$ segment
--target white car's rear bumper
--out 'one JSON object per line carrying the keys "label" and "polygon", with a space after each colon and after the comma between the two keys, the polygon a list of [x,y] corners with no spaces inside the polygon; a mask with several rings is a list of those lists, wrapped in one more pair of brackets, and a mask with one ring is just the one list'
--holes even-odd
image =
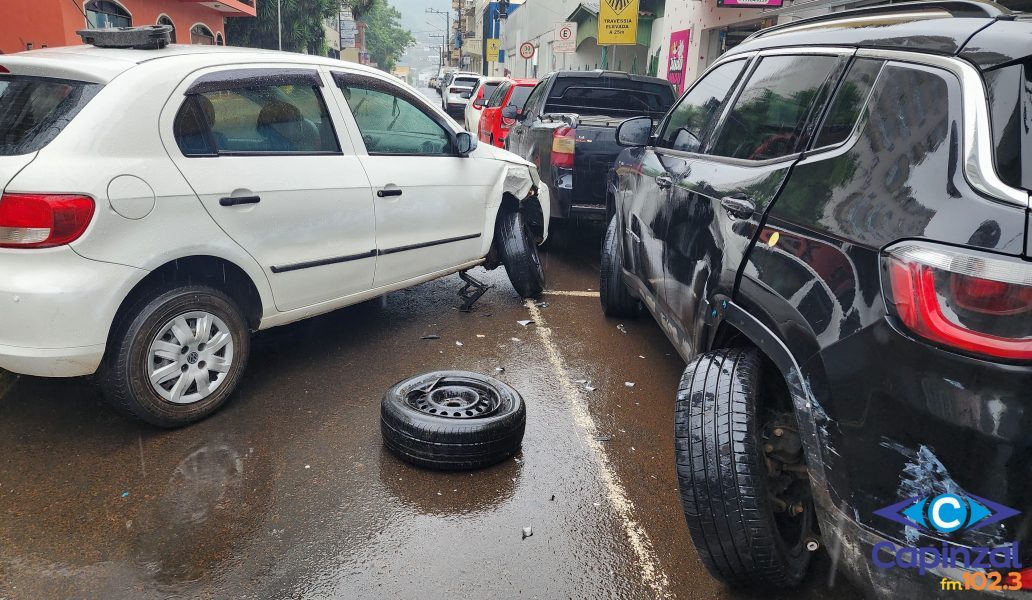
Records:
{"label": "white car's rear bumper", "polygon": [[68,377],[92,374],[97,370],[103,356],[108,334],[116,312],[130,289],[146,275],[146,271],[137,268],[85,259],[67,247],[50,249],[13,251],[0,249],[0,368],[20,374],[53,377]]}

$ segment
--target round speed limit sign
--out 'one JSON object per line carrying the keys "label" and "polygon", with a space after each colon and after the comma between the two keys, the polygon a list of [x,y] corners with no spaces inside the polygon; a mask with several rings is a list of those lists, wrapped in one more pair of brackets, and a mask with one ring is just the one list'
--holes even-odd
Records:
{"label": "round speed limit sign", "polygon": [[520,49],[520,53],[521,57],[528,60],[532,58],[536,52],[536,48],[531,42],[526,42],[521,45]]}

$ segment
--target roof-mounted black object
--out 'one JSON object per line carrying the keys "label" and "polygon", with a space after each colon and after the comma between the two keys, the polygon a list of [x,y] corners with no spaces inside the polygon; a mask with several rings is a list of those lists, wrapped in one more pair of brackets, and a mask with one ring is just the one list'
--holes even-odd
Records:
{"label": "roof-mounted black object", "polygon": [[137,27],[105,28],[84,29],[76,31],[84,43],[93,45],[100,48],[147,49],[162,49],[171,43],[171,36],[172,26],[166,25],[149,25]]}
{"label": "roof-mounted black object", "polygon": [[1013,13],[1005,7],[994,2],[982,0],[933,0],[929,1],[907,2],[876,5],[825,14],[773,26],[759,31],[751,35],[746,41],[777,33],[783,33],[825,22],[832,23],[862,17],[904,15],[929,11],[937,11],[944,12],[955,18],[980,18],[1001,19],[1012,18]]}

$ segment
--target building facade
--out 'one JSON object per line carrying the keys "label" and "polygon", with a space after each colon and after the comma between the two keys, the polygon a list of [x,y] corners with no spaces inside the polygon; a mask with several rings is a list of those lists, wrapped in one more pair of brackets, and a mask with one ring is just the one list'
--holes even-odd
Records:
{"label": "building facade", "polygon": [[0,20],[0,53],[10,53],[39,48],[81,44],[75,30],[91,27],[119,27],[163,24],[173,26],[173,42],[181,44],[198,44],[225,45],[231,41],[225,39],[225,18],[256,17],[255,0],[88,0],[1,0],[4,19]]}

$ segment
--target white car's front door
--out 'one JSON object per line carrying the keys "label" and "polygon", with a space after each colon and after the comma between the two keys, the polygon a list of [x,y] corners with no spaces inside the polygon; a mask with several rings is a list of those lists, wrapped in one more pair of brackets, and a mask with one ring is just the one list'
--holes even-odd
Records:
{"label": "white car's front door", "polygon": [[306,307],[368,290],[372,287],[376,256],[373,192],[338,111],[329,111],[324,94],[324,80],[317,68],[250,67],[209,70],[185,82],[180,101],[171,103],[161,119],[168,152],[217,224],[264,268],[270,283],[278,310],[285,311]]}
{"label": "white car's front door", "polygon": [[333,75],[342,109],[353,116],[354,124],[364,143],[366,154],[360,157],[376,196],[376,229],[378,256],[374,287],[384,286],[452,268],[481,257],[486,253],[485,229],[491,188],[498,182],[503,162],[459,156],[454,151],[454,133],[444,118],[431,109],[428,103],[405,88],[385,79],[334,70]]}

